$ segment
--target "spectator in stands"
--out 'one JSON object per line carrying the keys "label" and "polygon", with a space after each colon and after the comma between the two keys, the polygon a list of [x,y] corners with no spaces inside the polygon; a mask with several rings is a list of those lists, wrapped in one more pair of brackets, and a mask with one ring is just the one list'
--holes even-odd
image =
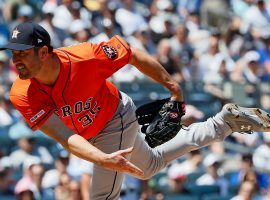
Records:
{"label": "spectator in stands", "polygon": [[262,70],[259,65],[259,62],[260,56],[256,51],[252,50],[247,52],[246,52],[243,57],[236,62],[236,66],[234,71],[232,73],[232,77],[231,75],[232,80],[244,83],[256,84],[260,82],[263,70],[262,72]]}
{"label": "spectator in stands", "polygon": [[29,188],[26,186],[21,186],[20,188],[18,187],[19,188],[16,194],[16,199],[21,200],[26,200],[24,199],[31,200],[35,200],[34,194],[33,193],[30,188]]}
{"label": "spectator in stands", "polygon": [[114,24],[110,18],[103,18],[100,24],[102,28],[100,28],[101,30],[98,34],[92,37],[90,37],[89,42],[95,43],[99,43],[103,41],[108,41],[110,37],[112,37],[114,35],[119,34],[119,32],[117,32],[117,30]]}
{"label": "spectator in stands", "polygon": [[13,125],[12,125],[9,131],[9,135],[12,139],[16,140],[18,145],[19,149],[14,150],[10,155],[10,158],[13,165],[15,169],[19,170],[21,167],[24,161],[28,157],[36,156],[36,157],[40,158],[41,162],[47,167],[51,166],[53,162],[53,158],[50,153],[45,147],[36,145],[35,140],[37,137],[33,132],[26,124],[22,122],[19,122]]}
{"label": "spectator in stands", "polygon": [[191,151],[187,156],[186,160],[183,161],[178,163],[172,163],[172,164],[168,169],[168,170],[167,174],[170,179],[176,179],[179,177],[186,176],[190,174],[200,170],[200,165],[203,159],[203,157],[198,149],[194,151]]}
{"label": "spectator in stands", "polygon": [[246,181],[241,183],[240,188],[237,195],[232,198],[231,200],[253,200],[253,198],[256,192],[256,187],[254,182],[250,181]]}
{"label": "spectator in stands", "polygon": [[186,126],[188,126],[196,122],[198,122],[202,120],[205,116],[203,112],[196,107],[192,105],[188,104],[186,104],[186,111],[185,115],[181,118],[181,123],[185,125]]}
{"label": "spectator in stands", "polygon": [[265,193],[266,194],[261,195],[261,199],[259,200],[269,200],[270,198],[270,187],[269,185]]}
{"label": "spectator in stands", "polygon": [[199,150],[194,150],[196,151],[192,151],[187,155],[187,159],[182,162],[176,163],[172,163],[172,165],[168,168],[167,175],[168,181],[169,191],[175,193],[187,194],[190,193],[186,187],[185,183],[188,176],[193,173],[200,171],[200,165],[203,158]]}
{"label": "spectator in stands", "polygon": [[155,5],[157,9],[157,11],[156,16],[157,16],[161,25],[164,24],[165,28],[165,34],[163,34],[163,37],[167,38],[172,32],[172,31],[176,30],[173,28],[182,21],[181,20],[177,13],[175,8],[175,4],[172,1],[168,0],[156,0],[158,1],[153,1],[153,5]]}
{"label": "spectator in stands", "polygon": [[229,2],[231,3],[231,7],[233,11],[233,12],[235,15],[240,17],[243,18],[243,16],[244,16],[246,12],[249,8],[254,2],[254,0],[237,0]]}
{"label": "spectator in stands", "polygon": [[201,8],[202,2],[204,1],[200,0],[178,0],[177,3],[177,10],[179,14],[183,19],[187,19],[191,12],[192,13],[199,13]]}
{"label": "spectator in stands", "polygon": [[235,185],[240,185],[240,184],[243,180],[245,176],[245,174],[249,171],[253,169],[252,156],[251,154],[240,154],[240,163],[237,165],[239,166],[236,170],[235,172],[230,173],[230,176],[228,178],[230,182],[230,184]]}
{"label": "spectator in stands", "polygon": [[80,19],[85,23],[88,25],[91,20],[91,18],[90,14],[85,8],[81,7],[80,3],[78,1],[68,0],[62,0],[62,2],[56,9],[54,13],[53,20],[53,25],[60,29],[65,30],[63,31],[68,31],[70,27],[71,23],[74,19],[74,15],[73,15],[72,11],[76,11],[79,12],[79,16],[76,16]]}
{"label": "spectator in stands", "polygon": [[43,20],[39,23],[41,26],[47,30],[51,37],[51,45],[55,48],[61,47],[65,38],[67,37],[67,33],[61,29],[60,29],[53,24],[53,17],[57,6],[55,3],[48,1],[43,5],[42,10],[44,16]]}
{"label": "spectator in stands", "polygon": [[228,53],[232,58],[234,61],[239,59],[245,46],[248,42],[248,34],[241,31],[242,23],[243,25],[242,19],[238,16],[234,16],[231,20],[227,30],[224,34],[225,43],[225,47],[227,48]]}
{"label": "spectator in stands", "polygon": [[68,30],[69,30],[69,32],[70,36],[65,39],[63,43],[64,43],[65,46],[73,45],[84,42],[88,41],[90,37],[87,25],[81,19],[77,19],[72,21]]}
{"label": "spectator in stands", "polygon": [[203,0],[202,3],[200,11],[201,19],[203,25],[209,28],[218,27],[218,28],[223,30],[226,29],[228,23],[230,19],[229,17],[228,19],[229,1],[219,0],[211,1],[213,0]]}
{"label": "spectator in stands", "polygon": [[189,32],[189,34],[192,33],[199,34],[198,30],[199,31],[202,30],[202,27],[200,23],[200,17],[198,12],[191,12],[187,17],[186,22],[186,26]]}
{"label": "spectator in stands", "polygon": [[246,31],[248,31],[256,38],[266,38],[270,36],[270,27],[269,29],[270,21],[270,14],[266,4],[265,0],[254,0],[254,4],[250,6],[243,17],[243,22],[245,23]]}
{"label": "spectator in stands", "polygon": [[209,154],[204,158],[203,163],[207,170],[205,174],[204,174],[196,180],[196,184],[199,185],[216,185],[220,187],[220,195],[222,196],[226,196],[228,193],[228,182],[223,176],[221,168],[222,162],[223,161],[221,156],[213,153],[211,154]]}
{"label": "spectator in stands", "polygon": [[14,186],[12,180],[12,170],[10,165],[10,167],[6,166],[3,165],[3,162],[1,162],[3,158],[0,161],[0,199],[4,199],[9,197],[9,198],[13,196],[14,195],[14,191],[13,186]]}
{"label": "spectator in stands", "polygon": [[85,200],[90,200],[91,189],[92,179],[92,172],[88,172],[90,171],[82,173],[81,177],[80,177],[79,181],[77,181],[79,185],[79,189],[81,193],[82,199]]}
{"label": "spectator in stands", "polygon": [[168,39],[161,39],[158,44],[157,49],[156,58],[164,67],[169,74],[173,76],[174,80],[175,80],[180,83],[181,82],[185,79],[184,78],[181,70],[181,66],[173,56],[172,53],[172,49],[170,43]]}
{"label": "spectator in stands", "polygon": [[[140,194],[138,194],[142,191],[141,182],[143,181],[129,175],[125,175],[124,180],[122,185],[121,190],[120,196],[121,200],[135,200],[139,199]],[[145,182],[147,182],[146,180]]]}
{"label": "spectator in stands", "polygon": [[21,23],[31,20],[34,18],[34,13],[33,9],[30,5],[26,4],[22,4],[20,5],[19,6],[17,12],[17,18],[10,23],[9,28],[11,30],[13,30],[15,26],[16,26]]}
{"label": "spectator in stands", "polygon": [[[79,189],[84,200],[89,200],[90,196],[90,191],[92,179],[93,169],[93,163],[86,161],[72,154],[70,154],[69,161],[69,163],[67,167],[67,171],[72,180],[77,181],[77,182],[79,185]],[[77,167],[80,166],[80,168]]]}
{"label": "spectator in stands", "polygon": [[[10,66],[8,60],[8,55],[4,52],[0,52],[0,85],[7,87],[15,80],[16,74],[11,71],[10,70]],[[4,89],[7,90],[7,88]]]}
{"label": "spectator in stands", "polygon": [[74,0],[73,0],[71,4],[70,9],[71,15],[72,13],[73,20],[81,20],[85,26],[86,28],[90,28],[92,24],[91,23],[91,13],[86,10],[82,5],[80,1]]}
{"label": "spectator in stands", "polygon": [[[78,181],[72,180],[69,185],[70,197],[69,196],[68,200],[81,200],[82,198],[80,183]],[[88,196],[87,198],[83,198],[83,200],[88,199],[90,198]]]}
{"label": "spectator in stands", "polygon": [[[16,123],[21,120],[21,115],[16,111],[11,103],[8,98],[8,92],[7,92],[2,95],[0,93],[0,111],[1,109],[0,114],[3,110],[3,113],[7,113],[1,116],[3,117],[0,116],[0,128],[1,126],[1,121],[2,121],[6,124],[2,126],[9,125],[11,125]],[[10,133],[6,132],[6,136],[7,135]]]}
{"label": "spectator in stands", "polygon": [[231,58],[226,58],[224,54],[220,53],[215,55],[213,60],[210,61],[209,65],[209,69],[206,73],[203,80],[206,84],[209,84],[214,85],[221,88],[222,84],[225,82],[230,81],[230,73],[233,69],[235,64],[232,60]]}
{"label": "spectator in stands", "polygon": [[24,171],[23,176],[18,182],[15,187],[15,193],[17,196],[21,196],[22,191],[23,193],[27,191],[27,194],[31,196],[31,194],[33,195],[35,200],[40,200],[44,199],[49,198],[47,193],[45,192],[41,186],[42,179],[44,174],[44,170],[45,170],[39,158],[33,156],[25,159],[23,165],[23,169]]}
{"label": "spectator in stands", "polygon": [[[88,200],[90,197],[90,189],[91,185],[92,177],[93,164],[84,160],[81,159],[73,155],[71,155],[65,150],[61,150],[58,155],[56,160],[55,161],[55,168],[46,171],[43,180],[42,185],[45,189],[46,188],[54,190],[57,186],[62,185],[60,184],[61,180],[61,176],[64,181],[67,177],[65,175],[62,177],[62,173],[63,174],[67,174],[70,180],[72,180],[76,181],[79,186],[80,193],[82,196],[83,200]],[[58,187],[59,191],[60,190],[64,189],[62,187]],[[73,186],[76,188],[73,183]],[[77,167],[80,166],[79,168]]]}
{"label": "spectator in stands", "polygon": [[[61,174],[67,173],[67,167],[69,163],[69,152],[68,152],[65,150],[61,150],[58,154],[54,162],[54,168],[50,169],[45,172],[43,180],[42,185],[44,188],[48,188],[54,189],[58,184],[59,186],[60,178]],[[78,170],[78,167],[77,168]]]}
{"label": "spectator in stands", "polygon": [[71,7],[72,0],[62,0],[60,5],[56,8],[54,14],[53,19],[52,21],[54,26],[65,31],[67,31],[70,26],[70,22],[71,23],[73,19],[72,15],[70,11],[70,7]]}
{"label": "spectator in stands", "polygon": [[[245,175],[242,182],[247,182],[245,181],[253,182],[255,184],[255,188],[256,192],[258,192],[260,188],[259,187],[259,182],[257,174],[254,170],[249,170]],[[261,190],[263,194],[264,192],[265,194],[264,190]],[[268,181],[267,179],[266,181]]]}
{"label": "spectator in stands", "polygon": [[[171,15],[172,11],[173,5],[170,1],[166,0],[164,1],[152,1],[149,12],[150,12],[149,20],[148,21],[151,37],[154,43],[158,44],[161,39],[164,39],[172,37],[174,32],[174,27],[175,27],[173,23],[179,23],[179,18],[175,19],[176,18],[169,15],[168,16],[169,12]],[[174,22],[172,22],[174,19]]]}
{"label": "spectator in stands", "polygon": [[257,132],[254,133],[249,135],[246,135],[246,137],[243,137],[243,135],[239,133],[236,132],[232,134],[230,138],[231,139],[238,144],[242,145],[245,149],[245,147],[251,148],[255,148],[259,146],[257,145],[261,142],[260,141],[259,133]]}
{"label": "spectator in stands", "polygon": [[2,94],[1,89],[1,85],[0,87],[0,128],[2,128],[6,127],[10,125],[14,122],[10,113],[8,112],[7,107],[6,100],[2,97],[1,99],[1,96],[5,95],[4,94],[4,90]]}
{"label": "spectator in stands", "polygon": [[203,81],[205,76],[209,70],[209,61],[210,63],[219,52],[219,39],[216,37],[211,36],[208,41],[208,47],[207,52],[206,52],[201,55],[200,56],[198,62],[198,69],[197,74],[195,74],[197,80]]}
{"label": "spectator in stands", "polygon": [[232,59],[228,57],[226,58],[224,54],[220,53],[218,53],[212,58],[214,59],[210,61],[208,65],[208,68],[205,73],[203,79],[205,91],[212,95],[218,99],[219,99],[222,105],[224,105],[229,101],[225,94],[225,90],[224,88],[226,83],[230,81],[230,74],[233,69],[235,64]]}
{"label": "spectator in stands", "polygon": [[135,31],[140,30],[145,30],[149,27],[148,26],[145,19],[144,18],[138,11],[136,6],[135,5],[134,0],[121,0],[122,6],[116,10],[115,17],[117,23],[119,23],[122,29],[124,36],[128,36],[134,33]]}
{"label": "spectator in stands", "polygon": [[[184,186],[186,179],[190,174],[198,172],[202,170],[202,166],[201,165],[203,158],[202,154],[201,154],[200,150],[196,150],[188,153],[185,160],[177,162],[172,163],[168,168],[167,173],[169,184],[169,188],[170,188],[172,192],[179,192],[188,193],[188,191]],[[203,119],[204,115],[202,112],[195,107],[191,105],[186,105],[186,113],[184,117],[183,115],[182,122],[185,126],[189,126],[191,124],[195,122],[197,122]]]}
{"label": "spectator in stands", "polygon": [[55,199],[60,200],[62,200],[69,199],[70,195],[70,190],[69,185],[70,187],[71,180],[70,176],[66,173],[62,173],[60,176],[60,181],[58,185],[56,186],[55,191]]}
{"label": "spectator in stands", "polygon": [[172,178],[168,178],[168,180],[169,192],[173,193],[184,194],[190,194],[190,192],[186,187],[185,182],[186,184],[186,178],[188,178],[184,175],[179,175],[181,176],[176,176]]}
{"label": "spectator in stands", "polygon": [[263,172],[269,173],[270,171],[270,138],[269,134],[263,133],[263,143],[257,147],[254,151],[253,156],[253,162],[256,169]]}
{"label": "spectator in stands", "polygon": [[176,26],[174,35],[170,38],[169,39],[171,50],[172,55],[177,63],[179,63],[183,76],[184,76],[184,80],[193,80],[196,75],[197,72],[197,68],[194,62],[194,50],[193,48],[188,40],[188,30],[185,26],[184,24],[178,24]]}
{"label": "spectator in stands", "polygon": [[260,173],[256,171],[255,170],[253,165],[252,156],[251,154],[241,154],[241,161],[239,170],[235,171],[237,172],[232,173],[229,179],[231,185],[241,185],[239,184],[245,180],[252,181],[253,181],[257,184],[260,189],[265,190],[268,186],[268,176],[265,174]]}
{"label": "spectator in stands", "polygon": [[132,35],[127,37],[127,40],[131,47],[137,48],[149,53],[151,55],[155,55],[156,53],[156,46],[153,42],[150,36],[150,34],[148,30],[140,30],[133,32],[133,34]]}
{"label": "spectator in stands", "polygon": [[4,52],[0,52],[0,127],[6,127],[10,125],[15,122],[16,118],[14,115],[13,110],[14,112],[13,106],[11,106],[10,102],[8,99],[9,89],[12,83],[18,75],[14,73],[14,72],[10,70],[10,65],[8,61],[8,55]]}
{"label": "spectator in stands", "polygon": [[203,81],[207,83],[212,83],[217,85],[221,85],[222,81],[225,81],[229,79],[229,74],[234,68],[234,63],[232,59],[228,56],[227,56],[225,52],[221,51],[221,46],[220,33],[216,32],[218,33],[214,33],[210,36],[209,41],[207,52],[203,53],[199,58],[198,64],[197,79]]}
{"label": "spectator in stands", "polygon": [[270,81],[270,37],[269,37],[264,40],[265,45],[257,49],[258,54],[259,52],[260,58],[259,62],[262,68],[263,72],[262,77],[262,81]]}
{"label": "spectator in stands", "polygon": [[112,36],[111,34],[115,33],[121,35],[123,35],[121,25],[116,22],[115,15],[116,9],[118,8],[118,4],[117,1],[99,0],[98,1],[99,9],[95,12],[93,13],[92,18],[92,23],[96,30],[95,34],[93,34],[93,37],[96,37],[96,35],[103,32],[107,32]]}

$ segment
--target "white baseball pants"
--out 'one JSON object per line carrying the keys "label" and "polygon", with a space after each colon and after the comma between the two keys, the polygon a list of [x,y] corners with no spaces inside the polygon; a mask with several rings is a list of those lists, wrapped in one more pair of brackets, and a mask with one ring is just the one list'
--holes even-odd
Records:
{"label": "white baseball pants", "polygon": [[[135,111],[136,107],[130,97],[123,93],[121,93],[122,99],[114,116],[107,124],[100,134],[88,141],[105,153],[111,153],[121,149],[125,149],[133,146],[134,148],[132,153],[128,158],[134,164],[144,171],[145,175],[144,180],[149,178],[162,169],[171,161],[193,150],[206,146],[215,141],[221,141],[232,132],[230,128],[221,117],[220,113],[204,122],[196,123],[184,129],[181,129],[177,136],[168,142],[153,149],[149,147],[145,141],[143,136],[139,131],[139,125],[136,120]],[[115,200],[119,199],[124,174],[104,169],[99,166],[94,165],[91,194],[91,200]]]}

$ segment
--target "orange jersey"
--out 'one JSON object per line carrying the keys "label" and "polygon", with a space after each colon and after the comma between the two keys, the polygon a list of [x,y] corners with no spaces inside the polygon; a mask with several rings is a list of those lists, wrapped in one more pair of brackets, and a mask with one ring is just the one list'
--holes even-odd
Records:
{"label": "orange jersey", "polygon": [[103,42],[99,44],[83,43],[76,45],[57,49],[53,52],[59,57],[61,65],[60,73],[53,87],[51,87],[38,83],[35,79],[21,80],[19,77],[14,83],[10,92],[10,99],[13,104],[20,112],[33,130],[35,130],[45,122],[49,117],[53,113],[57,114],[62,121],[73,131],[87,139],[96,136],[102,130],[105,125],[113,116],[117,108],[119,101],[119,92],[117,88],[106,79],[123,66],[129,63],[132,56],[131,50],[126,42],[120,36],[114,36],[107,42]]}

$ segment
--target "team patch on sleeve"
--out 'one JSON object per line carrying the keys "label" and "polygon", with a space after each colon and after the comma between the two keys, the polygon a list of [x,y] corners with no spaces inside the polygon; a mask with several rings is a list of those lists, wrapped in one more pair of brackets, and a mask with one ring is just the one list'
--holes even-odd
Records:
{"label": "team patch on sleeve", "polygon": [[118,54],[117,50],[113,47],[108,45],[104,45],[103,44],[102,49],[107,57],[112,60],[116,59]]}

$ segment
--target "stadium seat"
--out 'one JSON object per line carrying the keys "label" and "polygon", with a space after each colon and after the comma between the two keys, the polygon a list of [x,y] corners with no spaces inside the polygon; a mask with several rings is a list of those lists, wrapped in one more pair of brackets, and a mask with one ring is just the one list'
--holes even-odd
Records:
{"label": "stadium seat", "polygon": [[166,193],[167,193],[169,189],[168,190],[167,178],[167,174],[164,172],[160,172],[156,174],[148,180],[148,184],[152,189],[156,191],[160,191]]}
{"label": "stadium seat", "polygon": [[10,138],[8,133],[9,131],[9,126],[4,126],[6,127],[0,127],[0,151],[1,151],[6,154],[9,154],[10,153],[12,149],[15,144],[15,141],[14,141]]}
{"label": "stadium seat", "polygon": [[203,171],[198,171],[191,173],[187,175],[186,183],[187,185],[191,184],[195,184],[196,180],[206,172]]}
{"label": "stadium seat", "polygon": [[197,195],[180,194],[179,194],[169,194],[165,195],[165,196],[164,200],[200,200],[200,197]]}
{"label": "stadium seat", "polygon": [[201,200],[230,200],[234,195],[235,194],[231,194],[224,196],[220,196],[219,194],[217,195],[207,195],[203,196]]}
{"label": "stadium seat", "polygon": [[203,185],[189,184],[191,185],[187,185],[187,190],[193,194],[201,196],[207,194],[207,195],[212,194],[219,194],[220,192],[220,187],[216,185]]}

